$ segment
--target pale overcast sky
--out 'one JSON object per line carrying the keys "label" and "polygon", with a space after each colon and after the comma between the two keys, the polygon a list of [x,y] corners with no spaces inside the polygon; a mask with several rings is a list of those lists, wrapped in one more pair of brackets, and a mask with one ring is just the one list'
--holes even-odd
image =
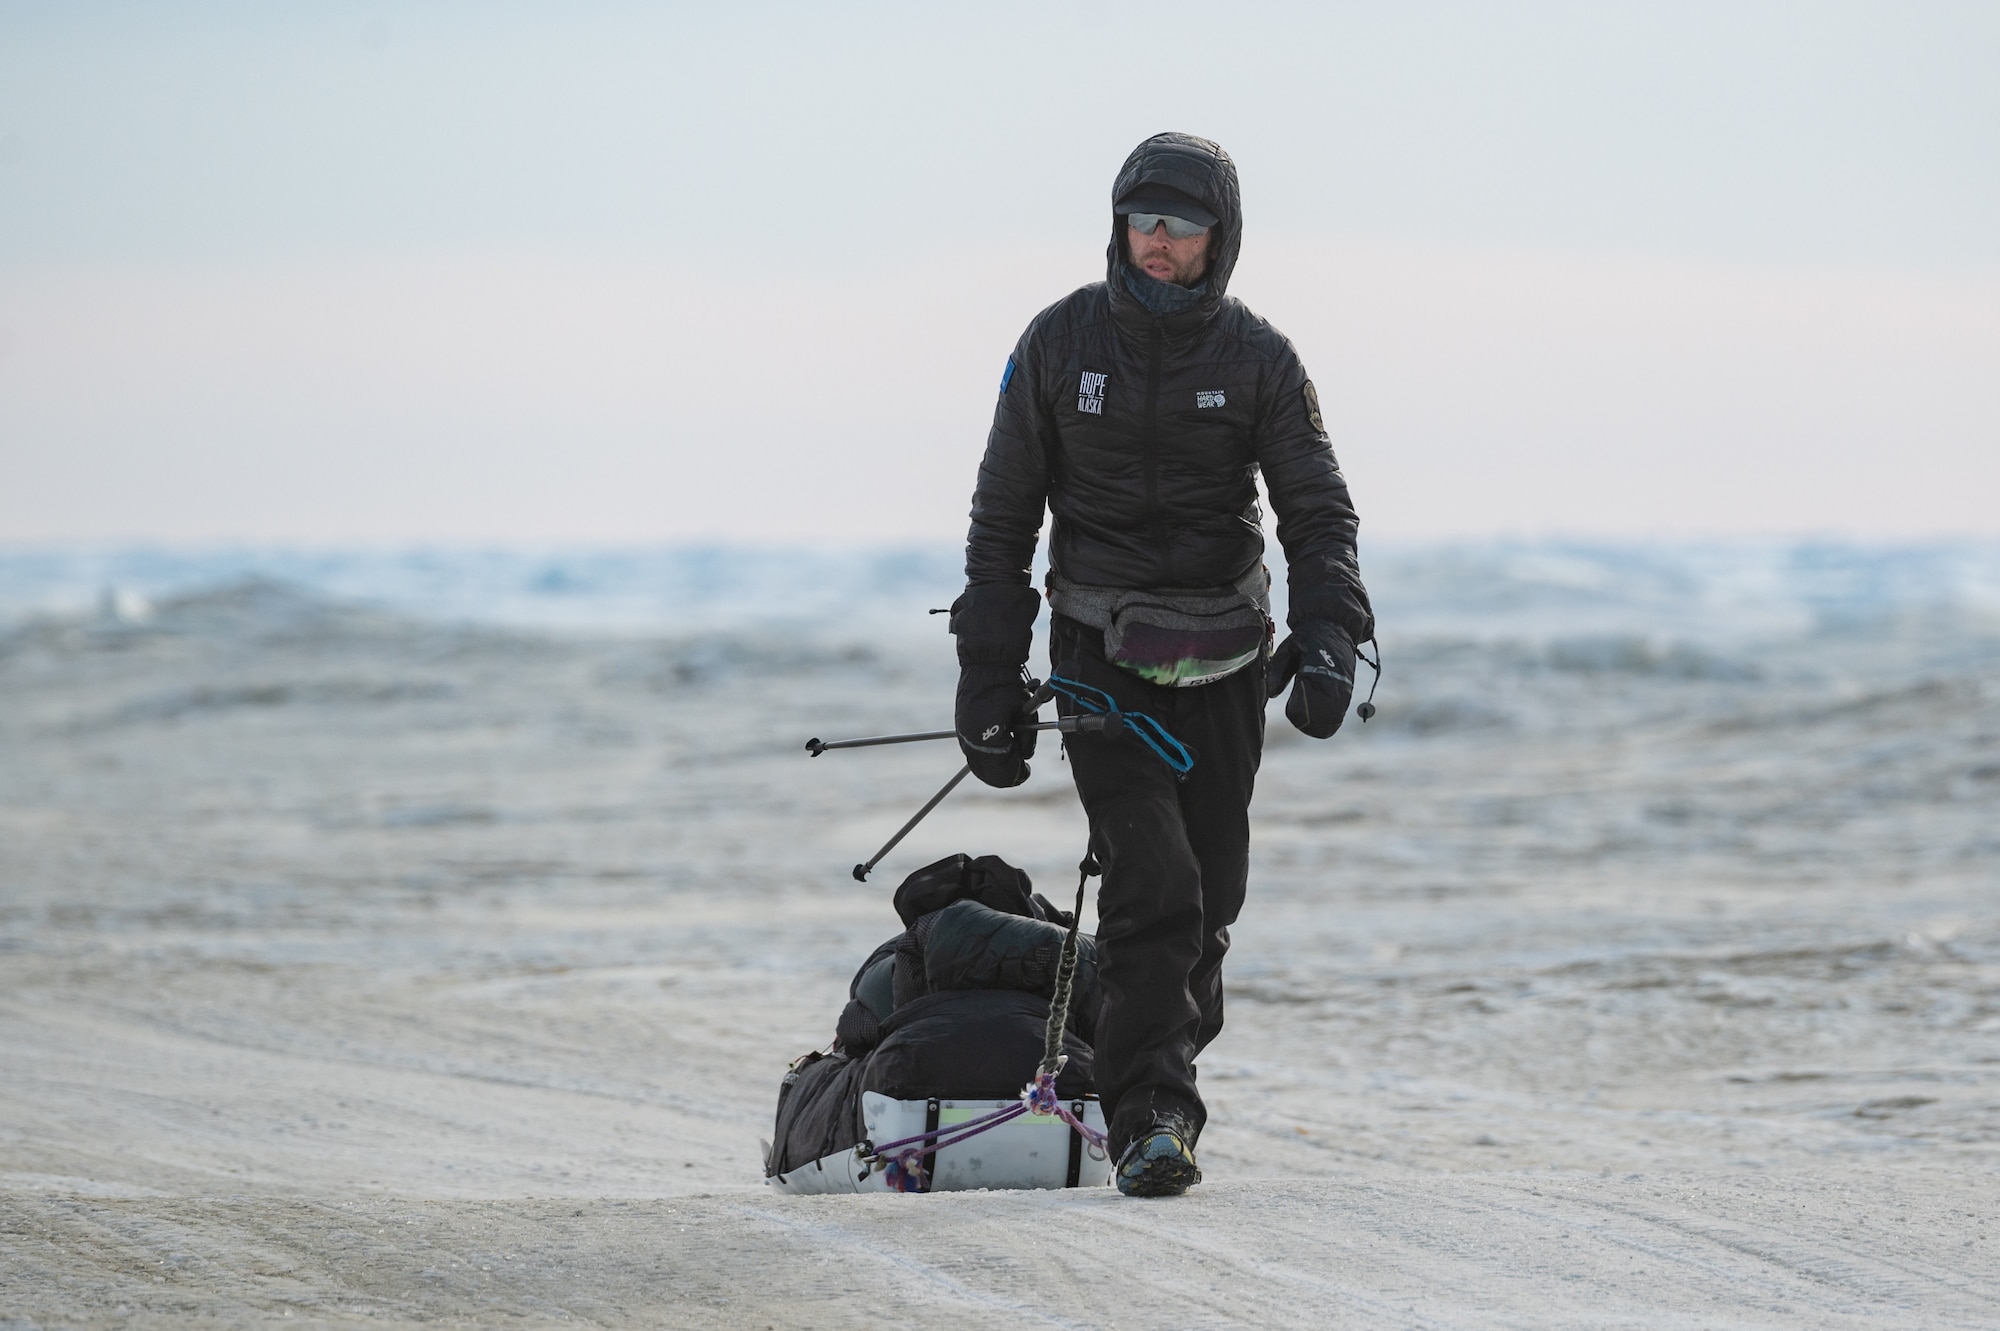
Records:
{"label": "pale overcast sky", "polygon": [[591,541],[950,538],[959,534],[1001,363],[1032,313],[1101,270],[1111,174],[1136,140],[1167,127],[1215,137],[1240,163],[1248,227],[1234,292],[1291,334],[1316,378],[1369,535],[1412,538],[1493,535],[2000,535],[2000,5],[1737,3],[1204,6],[138,5],[0,3],[0,540]]}

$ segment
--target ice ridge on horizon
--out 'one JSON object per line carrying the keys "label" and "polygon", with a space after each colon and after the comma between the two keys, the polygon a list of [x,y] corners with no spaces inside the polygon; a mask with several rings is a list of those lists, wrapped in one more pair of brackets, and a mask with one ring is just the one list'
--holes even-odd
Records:
{"label": "ice ridge on horizon", "polygon": [[[264,549],[24,548],[0,551],[0,627],[45,615],[140,621],[151,606],[253,583],[426,619],[556,630],[681,633],[771,628],[898,637],[942,632],[929,610],[949,604],[961,585],[958,547],[939,543],[867,549],[689,546],[623,550],[425,549],[394,551]],[[1741,640],[1925,620],[1934,627],[1984,634],[2000,621],[2000,542],[1880,546],[1836,542],[1627,544],[1550,541],[1489,541],[1364,547],[1364,570],[1385,636],[1549,639],[1606,633],[1663,642]],[[1275,592],[1282,605],[1283,565],[1274,563]]]}

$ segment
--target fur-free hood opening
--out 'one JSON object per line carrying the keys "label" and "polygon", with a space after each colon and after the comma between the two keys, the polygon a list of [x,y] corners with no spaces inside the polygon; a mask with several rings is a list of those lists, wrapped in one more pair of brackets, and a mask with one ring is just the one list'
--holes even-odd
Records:
{"label": "fur-free hood opening", "polygon": [[1122,231],[1125,225],[1115,210],[1118,203],[1144,186],[1163,186],[1200,200],[1218,219],[1214,228],[1204,299],[1196,308],[1205,319],[1222,301],[1240,251],[1241,219],[1238,178],[1234,161],[1217,143],[1189,134],[1168,131],[1148,138],[1132,151],[1117,176],[1111,193],[1114,211],[1106,272],[1114,304],[1129,302],[1121,277],[1124,254]]}

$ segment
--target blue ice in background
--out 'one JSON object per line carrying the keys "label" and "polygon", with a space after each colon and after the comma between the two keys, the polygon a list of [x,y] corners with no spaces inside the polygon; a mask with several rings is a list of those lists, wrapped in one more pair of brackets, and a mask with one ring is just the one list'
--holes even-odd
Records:
{"label": "blue ice in background", "polygon": [[[943,620],[926,612],[949,604],[961,586],[960,549],[940,543],[879,548],[827,549],[694,545],[648,548],[320,550],[274,548],[0,547],[0,631],[44,617],[141,621],[172,600],[251,582],[274,583],[306,595],[365,605],[432,621],[478,623],[561,632],[676,635],[783,629],[837,637],[943,633]],[[1542,641],[1588,634],[1632,635],[1663,642],[1747,642],[1909,625],[1982,637],[2000,632],[2000,544],[1971,542],[1889,546],[1828,542],[1621,544],[1579,541],[1523,540],[1363,547],[1364,569],[1385,638],[1456,637]]]}

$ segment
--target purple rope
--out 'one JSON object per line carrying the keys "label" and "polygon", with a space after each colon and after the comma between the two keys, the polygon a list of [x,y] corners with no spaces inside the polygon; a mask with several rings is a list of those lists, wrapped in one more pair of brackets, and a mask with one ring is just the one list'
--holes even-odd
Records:
{"label": "purple rope", "polygon": [[970,1121],[900,1139],[872,1149],[863,1159],[883,1166],[885,1182],[898,1193],[917,1193],[926,1191],[929,1179],[922,1163],[924,1156],[962,1143],[1010,1120],[1031,1113],[1057,1117],[1082,1137],[1091,1146],[1094,1158],[1104,1158],[1107,1136],[1080,1119],[1062,1101],[1055,1089],[1055,1072],[1038,1073],[1021,1095],[1020,1101]]}
{"label": "purple rope", "polygon": [[913,1144],[960,1133],[970,1136],[1026,1112],[1025,1106],[1004,1106],[976,1119],[928,1131],[872,1147],[871,1155],[879,1157],[887,1153]]}
{"label": "purple rope", "polygon": [[919,1134],[875,1147],[861,1157],[866,1163],[883,1165],[885,1180],[892,1190],[902,1193],[914,1193],[927,1191],[928,1178],[922,1162],[925,1155],[957,1145],[1005,1122],[1030,1112],[1026,1103],[1001,1107],[975,1120]]}
{"label": "purple rope", "polygon": [[925,1191],[926,1177],[921,1163],[922,1152],[912,1151],[888,1161],[884,1171],[885,1180],[891,1189],[899,1193],[919,1193]]}
{"label": "purple rope", "polygon": [[1056,1091],[1054,1070],[1037,1073],[1036,1079],[1023,1091],[1021,1098],[1024,1108],[1031,1112],[1059,1117],[1093,1147],[1100,1159],[1107,1146],[1106,1135],[1081,1120],[1062,1102]]}

